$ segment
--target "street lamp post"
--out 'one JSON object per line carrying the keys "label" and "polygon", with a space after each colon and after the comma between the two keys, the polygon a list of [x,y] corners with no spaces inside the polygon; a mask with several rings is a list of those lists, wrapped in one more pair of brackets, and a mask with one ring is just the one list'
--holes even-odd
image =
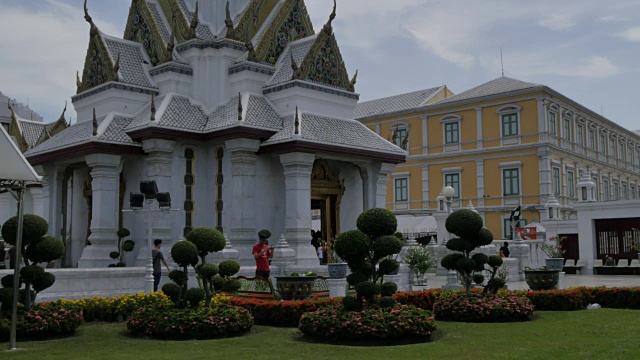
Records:
{"label": "street lamp post", "polygon": [[[452,200],[455,195],[455,190],[452,186],[447,186],[443,188],[442,193],[446,200],[445,201],[447,209],[447,218],[451,214],[451,210]],[[447,285],[453,288],[457,287],[458,284],[456,271],[452,270],[449,270],[447,276]],[[447,242],[450,238],[450,234],[447,230]]]}

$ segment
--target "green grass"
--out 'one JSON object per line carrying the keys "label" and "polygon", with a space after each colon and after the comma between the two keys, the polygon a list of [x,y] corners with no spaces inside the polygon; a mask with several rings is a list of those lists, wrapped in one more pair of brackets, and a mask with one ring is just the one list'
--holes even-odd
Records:
{"label": "green grass", "polygon": [[[355,347],[323,344],[305,341],[297,329],[254,326],[250,333],[238,338],[203,341],[162,341],[128,337],[125,324],[90,324],[81,326],[75,336],[70,338],[44,341],[18,342],[19,351],[13,352],[0,352],[0,358],[4,360],[25,359],[191,359],[297,359],[409,359],[414,358],[431,359],[635,359],[640,355],[640,312],[636,310],[599,309],[592,311],[558,312],[537,312],[534,321],[523,323],[481,324],[437,322],[438,329],[432,342],[397,346]],[[9,348],[7,343],[1,343],[2,350]]]}

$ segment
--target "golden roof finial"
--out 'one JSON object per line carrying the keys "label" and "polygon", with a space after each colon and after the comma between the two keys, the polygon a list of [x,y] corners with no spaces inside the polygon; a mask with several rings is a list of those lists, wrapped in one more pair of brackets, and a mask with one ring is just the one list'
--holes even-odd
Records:
{"label": "golden roof finial", "polygon": [[392,135],[392,139],[391,137],[392,143],[394,143],[395,145],[398,135],[398,129],[397,127],[395,128],[394,129]]}
{"label": "golden roof finial", "polygon": [[356,84],[358,73],[358,69],[357,69],[353,77],[350,82],[352,86]]}
{"label": "golden roof finial", "polygon": [[84,19],[91,25],[90,34],[92,36],[97,36],[99,32],[97,27],[93,21],[91,16],[89,15],[87,5],[87,0],[85,0],[84,3]]}
{"label": "golden roof finial", "polygon": [[65,114],[67,107],[67,102],[65,99],[65,105],[63,109],[62,113],[59,118],[58,121],[58,122],[62,121],[66,123],[65,118]]}
{"label": "golden roof finial", "polygon": [[233,21],[231,17],[229,6],[229,0],[227,0],[226,5],[225,11],[226,13],[225,24],[227,28],[227,33],[226,38],[234,40],[236,39],[234,31],[234,26]]}
{"label": "golden roof finial", "polygon": [[324,25],[323,30],[327,35],[331,35],[332,31],[332,26],[331,24],[334,19],[335,19],[336,15],[336,9],[337,5],[336,0],[334,0],[334,4],[332,13],[330,14],[328,22]]}
{"label": "golden roof finial", "polygon": [[98,124],[96,116],[95,108],[93,108],[93,116],[92,123],[93,127],[92,134],[93,136],[97,136]]}
{"label": "golden roof finial", "polygon": [[194,32],[195,34],[195,30],[197,26],[199,23],[198,17],[199,11],[199,6],[197,1],[195,5],[195,10],[193,14],[193,17],[191,22],[190,27]]}
{"label": "golden roof finial", "polygon": [[257,56],[255,50],[255,49],[250,38],[249,37],[249,33],[247,30],[246,36],[245,47],[246,47],[248,51],[248,55],[247,60],[251,62],[257,62]]}
{"label": "golden roof finial", "polygon": [[77,71],[76,76],[76,81],[77,89],[80,90],[82,86],[82,82],[79,76],[79,71]]}
{"label": "golden roof finial", "polygon": [[151,110],[150,108],[151,114],[150,119],[151,121],[155,121],[156,119],[155,117],[156,113],[156,109],[155,105],[154,94],[152,94],[151,105]]}
{"label": "golden roof finial", "polygon": [[242,99],[241,93],[239,93],[238,106],[238,121],[242,121],[242,111],[243,113]]}
{"label": "golden roof finial", "polygon": [[299,129],[300,124],[298,112],[298,108],[296,105],[294,124],[294,128],[295,126],[294,133],[295,135],[299,135],[300,133],[300,127]]}

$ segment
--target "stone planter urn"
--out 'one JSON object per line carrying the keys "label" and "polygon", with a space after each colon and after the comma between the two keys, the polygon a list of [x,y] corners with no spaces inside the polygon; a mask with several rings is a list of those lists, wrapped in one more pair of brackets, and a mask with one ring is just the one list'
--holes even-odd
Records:
{"label": "stone planter urn", "polygon": [[548,269],[562,270],[563,268],[564,262],[564,258],[546,258],[545,261],[547,270]]}
{"label": "stone planter urn", "polygon": [[531,290],[551,290],[556,288],[558,284],[559,280],[559,276],[560,270],[550,269],[546,269],[544,270],[524,270],[525,280]]}
{"label": "stone planter urn", "polygon": [[345,278],[348,270],[348,264],[346,263],[329,263],[328,266],[329,277],[333,279],[336,279]]}
{"label": "stone planter urn", "polygon": [[280,295],[283,300],[300,300],[309,298],[312,293],[313,286],[316,276],[276,276],[276,286]]}

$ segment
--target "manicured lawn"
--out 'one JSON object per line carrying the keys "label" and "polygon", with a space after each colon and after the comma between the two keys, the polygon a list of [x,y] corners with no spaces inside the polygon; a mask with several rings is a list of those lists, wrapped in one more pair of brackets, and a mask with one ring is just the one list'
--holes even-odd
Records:
{"label": "manicured lawn", "polygon": [[[19,352],[0,352],[2,360],[26,359],[233,359],[370,359],[523,359],[634,359],[640,355],[640,312],[632,310],[600,309],[591,311],[559,312],[537,312],[535,320],[527,323],[477,324],[437,322],[438,330],[432,342],[428,343],[383,347],[359,347],[328,345],[304,341],[297,329],[255,326],[249,334],[237,338],[206,341],[161,341],[128,337],[125,324],[90,324],[81,326],[76,336],[71,338],[45,341],[19,342]],[[2,351],[8,347],[8,343],[1,343]]]}

